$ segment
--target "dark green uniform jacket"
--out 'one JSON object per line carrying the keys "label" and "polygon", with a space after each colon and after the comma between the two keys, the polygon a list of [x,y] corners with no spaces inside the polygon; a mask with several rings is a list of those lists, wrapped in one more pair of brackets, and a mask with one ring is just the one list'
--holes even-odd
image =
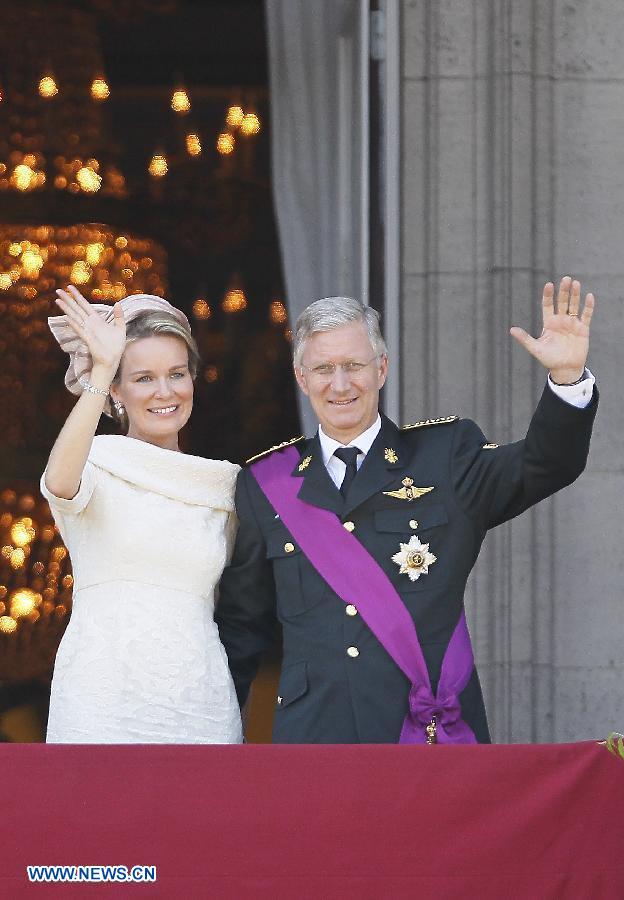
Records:
{"label": "dark green uniform jacket", "polygon": [[[457,419],[401,429],[383,416],[381,428],[344,501],[324,466],[318,436],[296,443],[302,459],[312,457],[301,473],[296,465],[292,475],[304,479],[298,497],[310,504],[334,511],[383,568],[413,617],[435,690],[443,656],[463,606],[464,588],[488,529],[512,518],[574,480],[584,470],[597,403],[597,391],[587,409],[579,410],[564,402],[546,387],[524,440],[498,447],[490,445],[474,421]],[[222,577],[216,618],[242,705],[245,700],[263,651],[273,642],[277,617],[283,631],[283,661],[274,722],[274,741],[289,743],[397,743],[407,708],[409,683],[353,607],[347,607],[313,568],[263,494],[249,469],[242,469],[237,485],[236,506],[240,524],[232,560]],[[461,697],[462,715],[480,742],[489,742],[489,729],[476,669]],[[437,560],[413,582],[391,558],[415,533]],[[388,491],[402,491],[404,478],[413,479],[413,486],[434,488],[414,501],[388,495]]]}

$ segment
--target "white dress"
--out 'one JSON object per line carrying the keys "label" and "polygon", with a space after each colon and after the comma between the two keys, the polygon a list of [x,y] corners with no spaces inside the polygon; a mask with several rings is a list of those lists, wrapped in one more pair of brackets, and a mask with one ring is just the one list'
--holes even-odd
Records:
{"label": "white dress", "polygon": [[231,549],[235,531],[234,486],[239,467],[226,461],[214,461],[170,451],[126,436],[95,436],[77,496],[68,501],[51,495],[42,476],[41,486],[72,559],[74,581],[73,610],[55,662],[47,737],[49,743],[241,743],[242,731],[238,704],[226,657],[213,617],[216,586]]}

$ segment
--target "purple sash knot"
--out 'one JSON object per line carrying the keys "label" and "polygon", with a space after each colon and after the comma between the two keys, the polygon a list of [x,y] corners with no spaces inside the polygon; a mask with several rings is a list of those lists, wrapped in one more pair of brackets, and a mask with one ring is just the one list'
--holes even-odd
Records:
{"label": "purple sash knot", "polygon": [[409,706],[408,715],[404,723],[401,738],[401,743],[426,743],[425,730],[434,718],[436,723],[436,738],[438,743],[470,743],[474,741],[473,737],[465,731],[467,727],[461,719],[461,709],[457,693],[450,692],[443,696],[438,695],[434,698],[429,686],[412,684],[409,694]]}

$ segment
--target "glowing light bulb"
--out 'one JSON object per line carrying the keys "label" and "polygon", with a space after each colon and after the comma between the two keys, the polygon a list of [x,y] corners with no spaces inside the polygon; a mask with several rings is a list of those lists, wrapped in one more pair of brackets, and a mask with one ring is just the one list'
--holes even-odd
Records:
{"label": "glowing light bulb", "polygon": [[202,298],[197,298],[193,304],[193,313],[196,319],[201,320],[206,320],[210,318],[212,314],[210,307],[207,301]]}
{"label": "glowing light bulb", "polygon": [[44,261],[37,247],[33,247],[24,251],[21,257],[21,263],[23,268],[23,272],[26,277],[33,278],[37,278],[44,263]]}
{"label": "glowing light bulb", "polygon": [[201,154],[202,150],[201,143],[198,135],[194,133],[186,134],[186,148],[189,155],[193,156],[197,156]]}
{"label": "glowing light bulb", "polygon": [[110,89],[105,79],[101,76],[93,79],[90,90],[92,98],[97,101],[105,101],[110,95]]}
{"label": "glowing light bulb", "polygon": [[30,615],[41,601],[41,596],[35,592],[28,588],[21,588],[13,593],[10,598],[10,610],[11,616],[15,619]]}
{"label": "glowing light bulb", "polygon": [[25,164],[20,164],[15,167],[12,176],[12,182],[17,189],[24,192],[29,190],[34,185],[36,177],[35,173],[31,167]]}
{"label": "glowing light bulb", "polygon": [[13,633],[17,629],[17,624],[15,620],[9,616],[0,616],[0,632],[7,634]]}
{"label": "glowing light bulb", "polygon": [[40,96],[47,99],[54,97],[58,94],[58,88],[52,75],[49,74],[42,77],[39,82],[39,87],[38,87]]}
{"label": "glowing light bulb", "polygon": [[104,244],[100,242],[91,243],[86,246],[85,254],[87,263],[92,266],[98,265],[105,249]]}
{"label": "glowing light bulb", "polygon": [[247,306],[247,301],[244,292],[238,288],[227,292],[222,302],[222,309],[227,313],[235,313],[244,310]]}
{"label": "glowing light bulb", "polygon": [[149,174],[153,177],[159,178],[163,177],[167,174],[168,168],[167,161],[164,155],[160,154],[155,154],[152,158],[148,167]]}
{"label": "glowing light bulb", "polygon": [[171,109],[180,114],[185,114],[189,112],[191,108],[190,100],[185,89],[178,89],[173,92],[171,100]]}
{"label": "glowing light bulb", "polygon": [[17,547],[24,547],[31,543],[36,535],[35,529],[24,520],[17,520],[12,526],[10,531],[12,543]]}
{"label": "glowing light bulb", "polygon": [[244,112],[241,106],[234,105],[229,107],[226,116],[226,121],[227,125],[233,128],[239,128],[244,118]]}
{"label": "glowing light bulb", "polygon": [[246,136],[251,136],[255,135],[259,132],[261,127],[259,117],[253,113],[247,113],[244,117],[241,123],[240,128],[241,133]]}
{"label": "glowing light bulb", "polygon": [[225,132],[220,134],[217,139],[217,151],[222,155],[228,155],[233,152],[235,145],[235,139],[230,133]]}
{"label": "glowing light bulb", "polygon": [[270,305],[269,313],[271,322],[275,324],[282,324],[286,322],[287,318],[287,313],[284,304],[279,300],[273,300]]}
{"label": "glowing light bulb", "polygon": [[11,553],[9,557],[9,561],[12,568],[17,569],[21,568],[24,564],[26,556],[24,549],[20,548],[15,548]]}
{"label": "glowing light bulb", "polygon": [[89,265],[84,260],[76,260],[72,266],[70,274],[70,281],[75,284],[82,285],[88,283],[92,276],[92,271]]}
{"label": "glowing light bulb", "polygon": [[102,178],[94,170],[91,166],[82,166],[76,174],[76,180],[82,190],[86,193],[95,193],[101,188]]}

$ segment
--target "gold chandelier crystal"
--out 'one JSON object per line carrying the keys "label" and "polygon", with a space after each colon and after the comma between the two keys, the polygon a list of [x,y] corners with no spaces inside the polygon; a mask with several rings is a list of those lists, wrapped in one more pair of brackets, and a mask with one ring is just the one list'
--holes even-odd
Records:
{"label": "gold chandelier crystal", "polygon": [[[46,423],[63,414],[63,395],[49,400],[60,404],[58,411],[40,408],[39,384],[41,378],[60,376],[58,355],[47,328],[47,316],[59,314],[54,302],[55,290],[73,282],[91,302],[112,303],[132,293],[147,293],[164,296],[166,289],[166,253],[158,242],[107,225],[91,224],[31,226],[0,224],[0,357],[2,361],[0,385],[5,401],[0,407],[0,429],[5,447],[33,446]],[[18,348],[26,346],[28,353],[19,352]],[[13,562],[19,563],[17,552],[17,546]]]}

